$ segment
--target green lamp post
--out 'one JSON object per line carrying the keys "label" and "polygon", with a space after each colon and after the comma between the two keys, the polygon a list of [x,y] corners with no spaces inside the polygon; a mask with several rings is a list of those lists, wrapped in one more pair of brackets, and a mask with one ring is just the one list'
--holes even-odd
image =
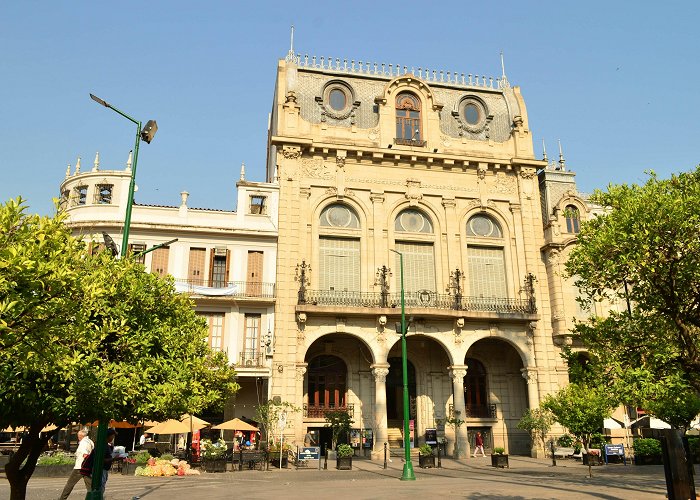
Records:
{"label": "green lamp post", "polygon": [[401,478],[402,481],[408,481],[416,479],[411,460],[411,456],[409,428],[409,402],[406,337],[407,329],[405,314],[404,277],[403,254],[393,249],[389,250],[399,255],[400,263],[401,314],[402,364],[403,386],[403,425],[405,461]]}
{"label": "green lamp post", "polygon": [[[90,94],[91,99],[99,104],[112,110],[134,123],[137,127],[135,145],[126,210],[121,248],[121,255],[125,256],[128,251],[128,243],[135,186],[135,179],[140,141],[144,140],[147,144],[151,142],[157,130],[157,124],[155,120],[149,120],[143,128],[142,123],[116,108],[97,96]],[[94,452],[93,472],[92,476],[91,489],[86,495],[86,500],[103,500],[102,483],[102,475],[108,426],[106,419],[100,419]]]}

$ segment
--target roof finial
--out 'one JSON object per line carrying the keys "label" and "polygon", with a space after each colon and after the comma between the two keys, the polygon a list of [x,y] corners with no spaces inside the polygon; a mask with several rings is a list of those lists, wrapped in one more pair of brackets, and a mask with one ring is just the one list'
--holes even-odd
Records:
{"label": "roof finial", "polygon": [[559,146],[559,165],[558,169],[564,171],[566,171],[565,161],[562,148],[561,141],[562,140],[558,140]]}
{"label": "roof finial", "polygon": [[81,159],[79,156],[77,159],[75,171],[75,174],[79,174],[80,173],[81,163]]}
{"label": "roof finial", "polygon": [[294,25],[291,25],[290,48],[290,49],[285,59],[286,61],[291,63],[298,64],[299,60],[299,58],[295,55],[294,50]]}
{"label": "roof finial", "polygon": [[130,150],[129,153],[126,165],[126,170],[129,171],[131,170],[132,166],[132,160],[133,150]]}
{"label": "roof finial", "polygon": [[97,152],[95,157],[92,171],[98,171],[99,169],[99,152]]}
{"label": "roof finial", "polygon": [[542,161],[549,162],[546,150],[545,140],[543,138],[542,142],[543,150],[543,156]]}
{"label": "roof finial", "polygon": [[68,164],[67,167],[65,175],[65,176],[67,179],[70,175],[71,164]]}
{"label": "roof finial", "polygon": [[245,165],[243,161],[241,165],[240,179],[241,181],[245,181]]}
{"label": "roof finial", "polygon": [[510,86],[509,82],[506,76],[505,70],[504,59],[504,55],[502,50],[500,54],[502,70],[502,76],[499,82],[499,87],[501,90],[508,89]]}

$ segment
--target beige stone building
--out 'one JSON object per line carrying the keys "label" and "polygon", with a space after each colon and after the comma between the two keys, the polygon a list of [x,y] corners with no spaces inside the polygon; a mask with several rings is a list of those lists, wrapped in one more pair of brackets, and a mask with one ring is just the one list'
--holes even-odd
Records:
{"label": "beige stone building", "polygon": [[[148,271],[164,276],[174,276],[176,289],[193,297],[197,313],[206,319],[209,329],[208,342],[212,349],[225,351],[236,370],[241,390],[226,404],[224,415],[204,415],[214,422],[236,417],[255,418],[255,406],[267,400],[270,385],[274,321],[278,193],[277,184],[246,181],[243,167],[236,187],[237,211],[188,207],[188,192],[179,193],[179,206],[162,206],[134,203],[129,241],[132,252],[137,253],[177,238],[175,242],[138,257]],[[74,170],[70,166],[60,187],[61,201],[69,216],[69,224],[75,232],[96,246],[104,246],[102,232],[109,234],[120,249],[131,171],[131,155],[125,169],[113,170],[101,168],[98,154],[93,165],[82,171],[79,160]]]}
{"label": "beige stone building", "polygon": [[[519,88],[510,85],[504,73],[498,78],[343,60],[290,55],[278,63],[268,151],[268,182],[279,181],[280,196],[275,347],[271,395],[304,408],[291,421],[285,433],[299,443],[309,429],[325,444],[329,439],[322,414],[330,408],[348,409],[358,430],[371,430],[375,453],[387,442],[393,447],[400,446],[403,409],[400,338],[394,326],[400,317],[400,265],[394,250],[402,253],[408,336],[410,416],[419,445],[427,429],[444,430],[449,452],[457,441],[463,454],[477,430],[486,436],[486,446],[503,446],[511,453],[530,454],[529,436],[515,427],[526,408],[538,406],[540,398],[566,384],[569,377],[558,346],[572,342],[567,330],[576,314],[576,287],[562,275],[563,256],[578,230],[579,219],[590,215],[586,199],[576,191],[573,173],[567,172],[563,160],[553,166],[535,157],[525,102]],[[455,431],[444,420],[455,415],[467,422]]]}

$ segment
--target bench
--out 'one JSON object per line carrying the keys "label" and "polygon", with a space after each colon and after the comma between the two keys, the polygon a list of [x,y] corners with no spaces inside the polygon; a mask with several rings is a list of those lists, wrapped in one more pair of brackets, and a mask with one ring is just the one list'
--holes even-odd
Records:
{"label": "bench", "polygon": [[558,458],[567,458],[571,457],[576,458],[581,458],[582,456],[581,449],[576,455],[574,447],[556,447],[554,452],[554,456]]}

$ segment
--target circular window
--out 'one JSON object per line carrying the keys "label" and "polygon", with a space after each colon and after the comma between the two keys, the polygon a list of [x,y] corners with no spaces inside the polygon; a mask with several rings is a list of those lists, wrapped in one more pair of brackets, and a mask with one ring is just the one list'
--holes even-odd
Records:
{"label": "circular window", "polygon": [[469,220],[468,225],[468,233],[471,235],[481,237],[502,237],[500,228],[490,217],[483,215],[476,215]]}
{"label": "circular window", "polygon": [[467,123],[471,125],[476,125],[480,120],[480,110],[478,106],[473,103],[467,103],[464,108],[464,118]]}
{"label": "circular window", "polygon": [[346,206],[339,204],[333,204],[323,210],[321,214],[320,221],[321,226],[341,228],[359,228],[359,222],[356,213]]}
{"label": "circular window", "polygon": [[401,212],[397,217],[395,223],[395,230],[397,231],[421,233],[432,233],[433,231],[432,225],[429,219],[421,212],[417,210],[408,209]]}
{"label": "circular window", "polygon": [[347,104],[347,96],[345,92],[339,88],[333,88],[329,93],[329,105],[333,110],[337,111],[341,111],[346,108]]}

